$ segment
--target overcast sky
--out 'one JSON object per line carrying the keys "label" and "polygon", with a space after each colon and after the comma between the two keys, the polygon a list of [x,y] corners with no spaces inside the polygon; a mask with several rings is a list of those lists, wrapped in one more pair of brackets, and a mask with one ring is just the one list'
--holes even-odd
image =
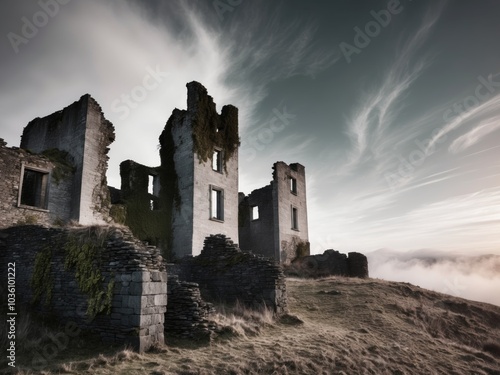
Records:
{"label": "overcast sky", "polygon": [[260,1],[256,0],[152,1],[42,0],[38,1],[9,1],[1,11],[0,134],[11,146],[18,146],[23,127],[33,118],[46,116],[90,93],[101,105],[106,117],[115,125],[117,138],[111,147],[108,182],[119,188],[119,163],[127,158],[151,166],[159,165],[158,137],[174,108],[186,109],[186,82],[201,81],[220,108],[229,103],[240,109],[240,190],[247,193],[270,182],[273,163],[279,160],[306,165],[310,237],[314,253],[327,248],[366,252],[382,248],[400,251],[431,249],[477,255],[500,252],[500,47],[499,0],[411,1],[373,1]]}

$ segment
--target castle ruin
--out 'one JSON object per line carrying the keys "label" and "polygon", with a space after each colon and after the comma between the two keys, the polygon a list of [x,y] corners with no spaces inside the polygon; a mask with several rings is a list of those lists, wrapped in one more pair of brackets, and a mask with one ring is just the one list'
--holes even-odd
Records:
{"label": "castle ruin", "polygon": [[[121,189],[108,187],[106,176],[109,147],[115,137],[113,125],[105,118],[98,103],[88,94],[62,110],[45,117],[33,119],[24,129],[20,147],[10,147],[0,138],[0,259],[2,264],[15,263],[19,268],[16,281],[20,288],[19,302],[35,303],[41,311],[54,313],[63,319],[99,333],[102,339],[119,343],[128,342],[141,352],[157,342],[164,343],[165,319],[177,320],[191,314],[194,320],[210,311],[199,299],[233,302],[239,300],[250,306],[266,305],[279,315],[287,310],[285,277],[279,263],[287,263],[295,257],[309,254],[304,166],[297,163],[288,165],[280,161],[274,165],[273,181],[261,196],[256,190],[247,197],[238,192],[238,109],[231,105],[224,106],[218,115],[212,98],[200,83],[187,83],[188,101],[187,110],[174,110],[160,137],[160,166],[148,167],[127,159],[120,165]],[[188,309],[179,305],[167,309],[167,282],[172,301],[191,301]],[[169,269],[168,283],[165,257],[182,261]],[[6,276],[3,268],[0,276]]]}

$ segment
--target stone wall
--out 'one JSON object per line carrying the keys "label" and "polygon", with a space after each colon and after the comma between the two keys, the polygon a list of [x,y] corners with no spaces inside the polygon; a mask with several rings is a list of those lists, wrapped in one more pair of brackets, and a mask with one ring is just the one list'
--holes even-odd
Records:
{"label": "stone wall", "polygon": [[[279,228],[278,237],[278,245],[280,256],[280,262],[284,264],[288,264],[297,257],[297,248],[301,243],[305,243],[308,250],[309,246],[306,191],[305,167],[297,163],[288,165],[283,162],[276,162],[273,167],[274,202],[277,213],[277,219],[278,223],[275,228]],[[292,229],[292,208],[297,209],[297,227]],[[296,191],[292,193],[290,180],[292,177],[296,182]]]}
{"label": "stone wall", "polygon": [[165,333],[179,337],[197,340],[210,340],[211,332],[215,329],[215,325],[209,321],[209,317],[215,313],[213,306],[202,299],[198,284],[179,280],[178,276],[173,276],[169,274],[168,281],[168,297],[169,305],[165,317]]}
{"label": "stone wall", "polygon": [[[122,200],[126,208],[125,223],[132,231],[136,237],[151,244],[159,247],[163,249],[167,247],[171,233],[168,229],[169,225],[168,219],[169,214],[160,200],[159,194],[161,187],[158,168],[150,167],[142,165],[131,160],[126,160],[120,164],[121,188],[119,199]],[[117,191],[113,193],[116,202]]]}
{"label": "stone wall", "polygon": [[361,253],[351,252],[347,255],[331,249],[321,254],[302,257],[295,260],[291,265],[286,268],[286,272],[288,276],[308,277],[319,277],[336,276],[357,277],[364,278],[369,277],[367,257]]}
{"label": "stone wall", "polygon": [[[134,238],[128,230],[114,227],[60,228],[46,228],[38,226],[21,226],[0,230],[0,264],[16,262],[16,283],[18,303],[32,303],[41,313],[49,313],[67,321],[72,321],[82,328],[98,333],[103,340],[120,344],[128,343],[141,352],[156,342],[164,343],[164,315],[166,310],[167,296],[166,274],[162,258],[156,248],[145,246]],[[82,292],[82,288],[89,288],[87,281],[93,278],[98,278],[97,295],[92,287],[87,293]],[[76,266],[71,264],[72,255],[83,255]],[[6,266],[0,272],[1,279],[6,279]],[[78,270],[79,274],[88,276],[83,282],[76,275]],[[98,312],[92,320],[93,312]]]}
{"label": "stone wall", "polygon": [[[239,203],[240,215],[239,225],[240,247],[246,251],[251,251],[274,259],[283,264],[289,264],[298,256],[309,255],[309,249],[305,171],[302,165],[296,163],[288,165],[283,162],[276,162],[273,167],[273,179],[270,185],[253,191],[246,197],[241,194]],[[259,218],[255,219],[251,213],[254,206],[258,207]],[[292,222],[292,209],[296,214],[296,226]],[[291,182],[292,178],[294,182],[293,192]]]}
{"label": "stone wall", "polygon": [[[275,225],[279,224],[275,220],[273,200],[273,190],[271,185],[255,190],[247,197],[242,197],[239,206],[239,244],[241,249],[245,251],[251,251],[273,259],[279,259],[279,252],[275,247]],[[252,213],[253,207],[258,207],[259,216],[256,220]]]}
{"label": "stone wall", "polygon": [[[69,220],[72,184],[71,177],[71,171],[65,170],[65,166],[61,165],[61,161],[53,162],[48,156],[36,154],[17,148],[9,148],[1,138],[0,141],[0,229],[15,225],[28,224],[37,224],[50,225],[57,222]],[[47,201],[44,208],[25,205],[18,201],[23,181],[23,172],[25,168],[44,171],[48,174],[45,197]],[[54,151],[50,156],[54,157]]]}
{"label": "stone wall", "polygon": [[[50,150],[58,150],[67,152],[70,156],[74,167],[70,194],[64,195],[70,198],[69,208],[67,215],[69,219],[85,225],[109,223],[109,215],[110,201],[106,178],[109,146],[114,140],[115,135],[113,125],[105,119],[99,104],[87,94],[81,97],[79,101],[75,102],[62,110],[45,117],[32,120],[24,129],[21,141],[21,148],[36,153],[40,153]],[[56,200],[52,200],[56,206],[60,203]]]}
{"label": "stone wall", "polygon": [[287,299],[285,277],[281,267],[268,258],[241,251],[231,240],[224,235],[211,235],[205,239],[204,247],[199,256],[192,258],[185,258],[180,265],[179,276],[181,280],[197,283],[200,288],[202,298],[207,301],[234,303],[238,301],[252,308],[258,308],[264,304],[277,314],[281,314],[287,311]]}
{"label": "stone wall", "polygon": [[[161,198],[172,208],[171,229],[172,227],[171,252],[178,258],[188,255],[198,255],[202,249],[204,238],[212,233],[222,233],[238,239],[238,109],[230,105],[223,106],[220,115],[216,110],[215,102],[199,82],[191,82],[186,85],[188,90],[187,110],[174,109],[160,137],[160,148],[161,163],[160,172],[162,188]],[[212,187],[223,191],[223,220],[214,220],[211,216],[211,191]],[[222,151],[224,161],[220,172],[212,169],[212,157],[215,150]]]}

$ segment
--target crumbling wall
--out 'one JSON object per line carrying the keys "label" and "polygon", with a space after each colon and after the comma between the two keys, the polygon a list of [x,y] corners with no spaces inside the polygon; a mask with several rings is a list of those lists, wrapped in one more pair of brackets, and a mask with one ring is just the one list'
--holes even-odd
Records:
{"label": "crumbling wall", "polygon": [[[167,296],[166,274],[161,256],[156,248],[146,247],[134,238],[127,229],[108,227],[95,227],[68,229],[56,228],[45,228],[38,226],[22,226],[0,230],[0,264],[14,262],[16,267],[16,284],[18,303],[31,303],[43,313],[54,314],[64,321],[71,321],[81,327],[98,333],[104,341],[119,343],[128,343],[140,351],[145,350],[155,342],[164,343],[164,314],[166,310]],[[6,266],[0,272],[0,276],[6,280]]]}
{"label": "crumbling wall", "polygon": [[159,167],[161,188],[160,193],[160,200],[162,207],[165,211],[165,219],[167,223],[165,231],[167,244],[168,258],[182,257],[188,255],[192,255],[193,225],[194,160],[192,130],[191,122],[186,118],[186,111],[175,109],[168,121],[159,139],[161,148],[160,149],[161,166]]}
{"label": "crumbling wall", "polygon": [[[197,255],[201,250],[205,236],[215,233],[223,233],[234,238],[238,238],[238,149],[239,145],[238,126],[238,110],[233,106],[227,105],[222,108],[221,115],[217,113],[212,97],[208,95],[207,91],[199,82],[191,82],[187,84],[188,91],[187,110],[174,109],[160,137],[160,148],[161,164],[160,171],[162,190],[160,194],[161,200],[165,202],[166,209],[171,209],[172,215],[169,219],[172,234],[170,250],[178,259],[188,255]],[[223,220],[214,220],[211,216],[211,187],[223,190]],[[212,169],[212,157],[215,150],[222,151],[223,167],[219,172]]]}
{"label": "crumbling wall", "polygon": [[[308,233],[306,189],[305,168],[300,164],[296,163],[288,165],[283,162],[278,162],[273,165],[273,195],[278,224],[275,228],[279,228],[277,233],[280,263],[289,264],[299,255],[298,251],[304,242],[307,250],[309,240]],[[297,220],[295,229],[292,224],[292,209],[296,209]],[[296,186],[295,193],[291,189],[291,179],[295,180]]]}
{"label": "crumbling wall", "polygon": [[[269,185],[263,188],[255,190],[248,196],[243,198],[240,202],[239,207],[239,245],[242,250],[260,254],[266,257],[274,259],[279,259],[279,253],[275,247],[275,225],[279,224],[275,221],[272,186]],[[258,207],[258,219],[253,218],[253,207]]]}
{"label": "crumbling wall", "polygon": [[21,142],[21,148],[37,153],[55,149],[69,153],[74,167],[71,189],[71,201],[68,218],[85,225],[109,222],[109,212],[110,204],[106,176],[109,146],[115,139],[113,124],[106,120],[98,103],[88,95],[81,96],[80,100],[61,110],[43,118],[37,118],[31,121],[24,129]]}
{"label": "crumbling wall", "polygon": [[168,274],[168,296],[169,306],[165,315],[165,333],[183,338],[199,340],[205,341],[210,340],[212,331],[216,328],[214,323],[209,321],[210,316],[216,312],[211,304],[204,301],[201,296],[198,284],[179,280],[178,276]]}
{"label": "crumbling wall", "polygon": [[[310,255],[308,235],[307,206],[306,193],[305,168],[297,163],[288,165],[283,162],[278,162],[273,165],[273,179],[270,185],[253,191],[246,198],[241,192],[239,205],[240,213],[239,227],[240,241],[240,247],[246,251],[251,251],[274,259],[282,264],[290,264],[296,257]],[[252,213],[253,207],[258,207],[259,218],[255,219]]]}
{"label": "crumbling wall", "polygon": [[287,299],[285,277],[280,266],[269,259],[249,253],[242,252],[231,240],[224,235],[219,234],[210,236],[205,239],[204,248],[199,256],[192,258],[185,258],[179,265],[180,270],[179,275],[181,280],[197,283],[200,288],[202,298],[207,301],[220,301],[230,303],[240,302],[248,306],[256,308],[264,304],[277,314],[281,314],[287,311]]}
{"label": "crumbling wall", "polygon": [[338,276],[355,277],[364,278],[369,277],[367,257],[360,253],[350,251],[347,255],[331,249],[325,251],[323,254],[313,255],[297,258],[286,270],[287,275],[291,276],[308,277],[317,277]]}
{"label": "crumbling wall", "polygon": [[[34,154],[23,149],[7,147],[4,141],[0,138],[0,229],[15,225],[30,224],[40,224],[47,225],[56,224],[69,219],[71,201],[72,179],[72,169],[55,149],[45,155]],[[24,205],[19,199],[20,191],[23,187],[23,168],[39,170],[48,172],[45,197],[47,200],[45,208]]]}
{"label": "crumbling wall", "polygon": [[[148,167],[130,160],[120,163],[121,186],[120,197],[125,206],[125,223],[132,231],[136,237],[153,245],[163,248],[167,247],[170,234],[169,229],[169,224],[167,220],[169,216],[160,201],[160,193],[161,187],[159,181],[159,168]],[[150,180],[153,179],[153,190],[150,189]]]}

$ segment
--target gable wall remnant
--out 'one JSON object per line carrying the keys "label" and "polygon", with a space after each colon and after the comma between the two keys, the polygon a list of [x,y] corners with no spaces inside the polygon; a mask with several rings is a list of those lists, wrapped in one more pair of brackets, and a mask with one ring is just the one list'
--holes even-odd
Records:
{"label": "gable wall remnant", "polygon": [[[0,139],[0,169],[1,173],[0,184],[0,228],[6,228],[12,226],[26,224],[36,224],[51,225],[63,221],[69,220],[71,207],[72,176],[70,170],[61,170],[66,167],[58,164],[60,162],[54,162],[47,156],[32,153],[22,149],[7,147],[5,142]],[[20,194],[24,185],[29,186],[24,179],[23,169],[42,171],[48,175],[46,183],[41,181],[45,193],[41,193],[47,201],[44,207],[37,207],[23,203]]]}
{"label": "gable wall remnant", "polygon": [[[250,251],[272,258],[283,264],[289,264],[298,256],[310,255],[309,244],[307,210],[305,168],[300,164],[296,163],[288,165],[283,162],[278,162],[273,165],[273,179],[270,185],[253,191],[246,197],[241,194],[239,207],[240,211],[239,231],[240,235],[240,245],[243,250]],[[258,207],[259,216],[256,220],[253,216],[252,210],[254,206]]]}
{"label": "gable wall remnant", "polygon": [[[115,135],[113,125],[105,119],[99,104],[87,94],[81,97],[80,100],[61,110],[43,118],[37,118],[31,121],[24,129],[21,142],[21,148],[34,153],[42,153],[51,150],[58,150],[68,153],[74,167],[72,178],[71,203],[68,218],[83,225],[102,224],[110,221],[109,216],[110,203],[106,177],[109,146],[114,140]],[[58,204],[58,202],[50,197],[48,198]]]}

